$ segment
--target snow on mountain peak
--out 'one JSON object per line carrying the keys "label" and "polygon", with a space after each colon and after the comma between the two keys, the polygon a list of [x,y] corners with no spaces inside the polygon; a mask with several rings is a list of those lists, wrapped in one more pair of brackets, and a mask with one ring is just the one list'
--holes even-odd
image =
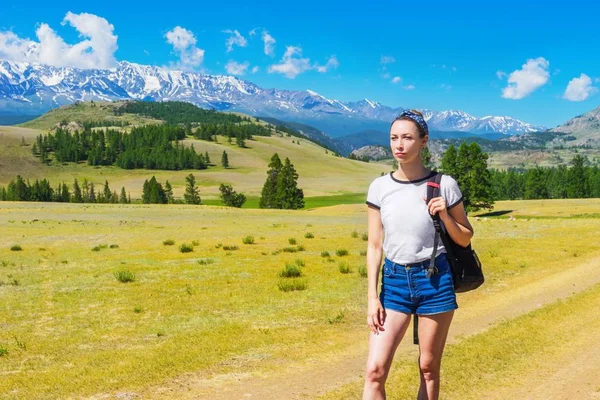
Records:
{"label": "snow on mountain peak", "polygon": [[[386,125],[405,109],[389,107],[367,99],[356,102],[342,102],[338,100],[328,99],[312,90],[298,91],[271,89],[263,89],[250,82],[228,75],[210,75],[158,66],[144,65],[122,61],[111,69],[81,69],[69,67],[61,67],[0,60],[0,101],[3,105],[2,113],[39,114],[62,105],[85,100],[110,100],[139,99],[155,101],[174,100],[190,102],[201,107],[222,110],[232,110],[302,122],[309,122],[318,127],[322,120],[322,129],[330,129],[333,124],[340,130],[358,130],[375,126],[380,129],[383,121]],[[423,109],[422,113],[430,126],[430,130],[445,131],[489,132],[517,133],[538,131],[542,129],[509,117],[491,117],[477,118],[459,110],[448,110],[439,112]],[[347,122],[330,124],[331,118],[342,118]]]}

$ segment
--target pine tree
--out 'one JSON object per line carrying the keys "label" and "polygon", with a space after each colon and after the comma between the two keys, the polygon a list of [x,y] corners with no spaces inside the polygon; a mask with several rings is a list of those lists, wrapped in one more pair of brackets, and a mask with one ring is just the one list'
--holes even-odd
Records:
{"label": "pine tree", "polygon": [[111,202],[112,194],[111,190],[110,190],[108,181],[106,179],[105,182],[103,190],[102,202],[106,203],[110,203]]}
{"label": "pine tree", "polygon": [[585,169],[585,165],[586,159],[582,156],[578,154],[572,159],[571,163],[571,167],[568,172],[568,178],[567,193],[569,198],[582,198],[587,197]]}
{"label": "pine tree", "polygon": [[128,203],[126,191],[124,187],[122,187],[119,199],[119,203],[123,204],[127,204]]}
{"label": "pine tree", "polygon": [[82,194],[83,202],[86,203],[91,202],[90,199],[90,187],[89,183],[85,177],[82,186]]}
{"label": "pine tree", "polygon": [[89,198],[89,202],[92,203],[96,203],[96,196],[94,188],[94,186],[93,182],[90,182]]}
{"label": "pine tree", "polygon": [[173,191],[172,186],[169,182],[168,179],[165,184],[165,188],[164,191],[167,199],[167,203],[172,204],[174,203]]}
{"label": "pine tree", "polygon": [[432,157],[429,149],[427,146],[422,149],[421,154],[421,160],[426,168],[433,168]]}
{"label": "pine tree", "polygon": [[73,191],[73,195],[71,201],[74,203],[83,203],[83,199],[82,192],[78,183],[78,179],[74,179]]}
{"label": "pine tree", "polygon": [[275,198],[277,208],[286,209],[299,209],[304,207],[303,191],[297,187],[298,174],[288,158],[286,158],[284,165],[281,170],[281,173],[278,175],[276,197]]}
{"label": "pine tree", "polygon": [[261,197],[259,203],[259,208],[279,208],[276,202],[276,198],[278,177],[280,173],[282,168],[282,164],[280,158],[276,152],[272,157],[270,162],[268,166],[267,177],[261,193]]}
{"label": "pine tree", "polygon": [[186,187],[184,195],[185,202],[188,204],[201,204],[201,200],[199,194],[199,190],[196,184],[195,178],[193,174],[189,174],[186,178]]}
{"label": "pine tree", "polygon": [[481,209],[491,209],[493,205],[493,195],[491,185],[490,173],[487,167],[487,163],[488,155],[482,151],[480,147],[477,143],[473,142],[468,147],[468,170],[467,174],[469,183],[470,194],[469,205],[469,211],[475,211]]}
{"label": "pine tree", "polygon": [[226,185],[222,183],[219,188],[220,192],[220,197],[223,203],[228,206],[233,207],[241,208],[246,200],[246,196],[240,193],[234,191],[231,185]]}
{"label": "pine tree", "polygon": [[228,168],[229,166],[228,156],[226,151],[224,150],[222,154],[221,160],[221,164],[223,168]]}
{"label": "pine tree", "polygon": [[456,149],[454,145],[450,145],[444,153],[441,160],[441,169],[444,174],[449,175],[456,179],[458,170],[457,165],[457,153]]}
{"label": "pine tree", "polygon": [[211,164],[209,153],[206,150],[205,155],[206,156],[204,156],[206,164]]}

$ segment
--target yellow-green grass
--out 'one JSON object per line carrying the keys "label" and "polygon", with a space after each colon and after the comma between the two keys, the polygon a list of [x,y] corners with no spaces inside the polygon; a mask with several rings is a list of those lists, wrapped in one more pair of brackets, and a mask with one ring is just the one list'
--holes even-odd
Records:
{"label": "yellow-green grass", "polygon": [[[456,344],[451,344],[446,347],[442,368],[442,382],[441,399],[484,399],[530,398],[533,393],[529,392],[544,382],[551,382],[555,371],[560,369],[560,363],[588,352],[597,345],[597,338],[594,333],[600,329],[600,284],[590,289],[511,320],[504,321],[483,333],[469,337]],[[419,379],[416,359],[404,356],[396,359],[387,383],[387,394],[389,399],[408,399],[417,396]],[[320,398],[324,399],[360,399],[362,395],[362,382],[358,381]],[[514,397],[515,392],[521,395]]]}
{"label": "yellow-green grass", "polygon": [[[0,359],[0,393],[7,393],[12,398],[77,397],[121,391],[140,391],[189,373],[208,379],[219,374],[251,374],[257,376],[284,371],[308,360],[325,360],[365,341],[366,280],[358,275],[366,243],[352,232],[366,232],[366,205],[344,205],[303,211],[245,210],[205,206],[94,205],[0,202],[0,224],[4,233],[0,239],[0,297],[0,346],[10,351]],[[484,264],[488,283],[477,291],[461,296],[461,307],[498,300],[508,288],[520,287],[563,270],[565,266],[580,264],[600,253],[600,244],[589,240],[597,231],[596,221],[583,219],[542,220],[474,219],[476,234],[474,244]],[[301,278],[308,286],[304,291],[279,291],[280,273],[287,263],[295,263],[296,259],[304,261]],[[119,283],[113,275],[122,269],[135,273],[135,282]],[[198,242],[192,253],[180,253],[180,244]],[[343,259],[354,272],[342,275],[337,265]],[[281,250],[302,245],[306,250],[290,254]],[[341,258],[335,255],[338,249],[347,249],[350,254]],[[242,244],[246,235],[255,237],[254,244]],[[599,200],[590,200],[589,208],[599,207]],[[96,245],[119,245],[91,251]],[[175,241],[173,246],[162,245],[167,238]],[[238,250],[223,250],[224,246],[238,246]],[[289,238],[297,239],[297,246],[289,245]],[[303,237],[308,231],[315,236],[311,240]],[[17,243],[23,251],[9,250]],[[320,256],[325,250],[331,254],[330,258]]]}
{"label": "yellow-green grass", "polygon": [[115,115],[113,111],[123,102],[82,102],[65,106],[52,110],[45,114],[33,120],[32,120],[19,125],[23,127],[42,130],[46,131],[52,128],[58,123],[64,120],[68,122],[75,121],[103,121],[108,120],[118,122],[128,122],[133,125],[138,125],[162,123],[162,121],[140,116],[136,114],[129,114]]}
{"label": "yellow-green grass", "polygon": [[[300,145],[293,143],[299,140],[293,137],[257,137],[253,140],[247,141],[248,148],[240,148],[221,137],[218,143],[189,139],[182,142],[188,145],[193,145],[196,151],[203,154],[208,151],[213,166],[206,170],[162,171],[156,170],[125,170],[115,166],[103,167],[95,167],[82,163],[61,163],[53,162],[48,166],[41,163],[31,153],[31,145],[34,139],[41,131],[31,131],[16,127],[0,127],[0,152],[3,156],[0,162],[0,185],[6,185],[19,174],[25,178],[31,180],[46,178],[55,186],[64,181],[70,186],[76,177],[80,183],[85,179],[94,183],[98,189],[108,179],[111,189],[119,191],[123,186],[133,199],[140,198],[144,181],[154,176],[161,182],[168,180],[173,185],[175,197],[183,198],[185,187],[185,177],[192,172],[195,176],[202,198],[217,200],[219,193],[218,188],[221,183],[230,184],[237,191],[249,196],[259,197],[265,180],[269,162],[275,152],[284,160],[288,156],[299,174],[299,186],[307,197],[338,195],[346,195],[350,193],[366,192],[369,183],[383,172],[389,172],[389,166],[376,163],[366,163],[334,156],[321,147],[309,141],[300,139]],[[221,168],[220,163],[223,150],[228,153],[230,168]],[[20,146],[24,133],[26,142],[30,146]]]}
{"label": "yellow-green grass", "polygon": [[512,217],[521,219],[542,218],[548,219],[557,218],[600,218],[600,202],[596,199],[548,199],[544,200],[529,201],[525,200],[505,201],[500,201],[495,203],[493,211],[489,212],[483,211],[475,212],[473,216],[481,218],[508,218]]}

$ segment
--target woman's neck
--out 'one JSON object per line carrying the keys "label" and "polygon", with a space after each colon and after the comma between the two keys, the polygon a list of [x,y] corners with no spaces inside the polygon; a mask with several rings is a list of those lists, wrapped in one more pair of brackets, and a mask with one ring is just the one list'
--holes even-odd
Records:
{"label": "woman's neck", "polygon": [[398,170],[394,171],[393,174],[396,179],[406,181],[410,181],[417,180],[426,176],[431,170],[427,169],[420,161],[415,163],[405,164],[398,164]]}

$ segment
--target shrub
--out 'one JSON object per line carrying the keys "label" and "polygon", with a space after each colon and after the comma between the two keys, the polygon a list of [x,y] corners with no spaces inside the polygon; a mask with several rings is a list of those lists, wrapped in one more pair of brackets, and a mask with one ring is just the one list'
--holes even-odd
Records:
{"label": "shrub", "polygon": [[330,253],[327,251],[322,251],[321,253],[321,257],[330,257]]}
{"label": "shrub", "polygon": [[299,277],[302,276],[302,272],[299,266],[292,264],[286,264],[285,268],[279,273],[279,276],[285,278]]}
{"label": "shrub", "polygon": [[289,238],[288,241],[290,245],[296,245],[297,243],[296,239],[294,238]]}
{"label": "shrub", "polygon": [[357,231],[355,230],[351,233],[351,237],[354,238],[358,238],[359,235]]}
{"label": "shrub", "polygon": [[349,265],[347,263],[343,262],[338,264],[340,273],[344,274],[348,274],[352,272]]}
{"label": "shrub", "polygon": [[180,245],[180,252],[182,253],[186,253],[193,252],[193,247],[192,245],[183,243],[183,244]]}
{"label": "shrub", "polygon": [[344,249],[337,249],[336,251],[336,255],[341,257],[346,256],[349,254],[348,250]]}
{"label": "shrub", "polygon": [[298,245],[297,247],[297,251],[305,251],[305,246],[303,245]]}
{"label": "shrub", "polygon": [[278,287],[281,291],[285,292],[296,291],[302,291],[307,289],[307,284],[305,280],[301,279],[294,279],[290,280],[283,280],[279,282]]}
{"label": "shrub", "polygon": [[175,241],[171,239],[168,239],[163,241],[163,245],[167,246],[171,246],[175,244]]}
{"label": "shrub", "polygon": [[343,322],[344,316],[344,315],[343,311],[339,311],[335,318],[328,318],[329,325],[330,324],[334,324]]}
{"label": "shrub", "polygon": [[305,265],[305,261],[301,259],[296,259],[295,262],[296,265],[300,267],[304,267]]}
{"label": "shrub", "polygon": [[0,345],[0,357],[7,356],[8,354],[9,353],[7,348],[6,348],[2,345]]}
{"label": "shrub", "polygon": [[368,235],[367,233],[363,233],[362,236],[362,240],[364,241],[368,241]]}
{"label": "shrub", "polygon": [[117,280],[122,283],[126,283],[135,281],[135,275],[131,272],[127,270],[121,270],[117,272],[114,275]]}
{"label": "shrub", "polygon": [[109,247],[112,249],[118,248],[121,247],[117,244],[111,244]]}
{"label": "shrub", "polygon": [[242,240],[244,244],[254,244],[254,237],[252,236],[247,236]]}
{"label": "shrub", "polygon": [[299,250],[295,247],[286,247],[282,249],[283,252],[294,253],[295,253]]}
{"label": "shrub", "polygon": [[135,307],[134,309],[134,313],[138,314],[142,312],[143,311],[141,307]]}
{"label": "shrub", "polygon": [[202,259],[198,260],[198,264],[202,265],[206,265],[213,264],[214,262],[214,260],[209,258],[207,259]]}
{"label": "shrub", "polygon": [[360,256],[365,256],[367,255],[367,251],[365,250],[361,250],[360,252]]}
{"label": "shrub", "polygon": [[192,242],[192,246],[197,246],[201,243],[199,241],[195,240],[193,241]]}
{"label": "shrub", "polygon": [[304,237],[308,239],[310,239],[314,238],[314,234],[309,232],[305,233]]}
{"label": "shrub", "polygon": [[367,268],[365,266],[361,266],[360,268],[359,266],[359,275],[364,278],[366,278],[368,276],[367,272]]}
{"label": "shrub", "polygon": [[99,251],[108,247],[106,244],[102,244],[104,245],[98,245],[92,248],[92,251],[99,252]]}
{"label": "shrub", "polygon": [[22,251],[22,247],[20,245],[16,244],[10,247],[11,252],[12,251]]}
{"label": "shrub", "polygon": [[223,250],[228,251],[232,251],[237,250],[240,248],[236,245],[232,245],[228,246],[222,246]]}

